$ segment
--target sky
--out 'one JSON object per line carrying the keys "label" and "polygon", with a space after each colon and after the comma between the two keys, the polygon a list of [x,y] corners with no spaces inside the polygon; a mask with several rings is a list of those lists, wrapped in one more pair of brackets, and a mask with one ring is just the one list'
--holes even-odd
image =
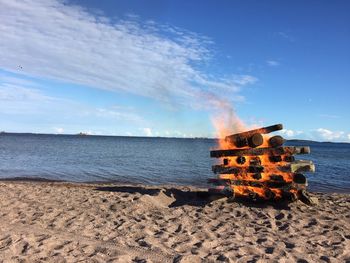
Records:
{"label": "sky", "polygon": [[186,137],[216,137],[218,125],[222,125],[232,132],[264,125],[283,124],[282,136],[289,138],[350,142],[350,15],[350,1],[331,1],[271,1],[248,0],[224,1],[156,1],[120,0],[116,1],[40,0],[0,0],[0,131],[66,134],[86,133],[104,135]]}

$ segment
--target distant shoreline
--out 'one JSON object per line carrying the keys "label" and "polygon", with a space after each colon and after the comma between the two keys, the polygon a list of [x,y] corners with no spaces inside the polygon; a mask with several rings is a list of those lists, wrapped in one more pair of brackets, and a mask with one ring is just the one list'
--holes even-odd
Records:
{"label": "distant shoreline", "polygon": [[[140,138],[157,139],[155,138],[164,139],[187,139],[194,140],[192,139],[199,140],[219,140],[219,138],[199,137],[174,137],[152,136],[139,136],[117,135],[105,135],[87,134],[83,133],[73,134],[62,134],[40,133],[28,133],[6,132],[2,131],[4,132],[0,132],[0,136],[3,135],[21,135],[26,136],[24,135],[43,136],[63,136],[84,137],[109,137],[130,138]],[[350,144],[349,142],[341,142],[323,141],[319,141],[300,139],[287,139],[286,142],[308,143],[322,143],[343,144]]]}

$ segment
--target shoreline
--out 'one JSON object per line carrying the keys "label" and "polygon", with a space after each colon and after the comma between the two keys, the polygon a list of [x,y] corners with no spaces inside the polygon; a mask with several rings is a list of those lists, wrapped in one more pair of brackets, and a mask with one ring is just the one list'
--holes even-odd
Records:
{"label": "shoreline", "polygon": [[207,189],[203,188],[170,185],[114,184],[96,184],[57,182],[0,181],[0,262],[24,260],[30,262],[40,261],[65,262],[79,261],[100,262],[221,262],[274,261],[285,260],[295,262],[333,262],[350,260],[350,194],[311,193],[319,199],[318,206],[307,206],[299,201],[286,205],[274,205],[270,203],[246,203],[238,202],[228,203],[226,198],[211,200],[199,198],[197,193]]}
{"label": "shoreline", "polygon": [[[44,183],[63,183],[81,185],[102,185],[106,184],[129,185],[139,185],[151,187],[187,187],[194,188],[207,189],[212,186],[208,184],[205,187],[204,182],[202,185],[198,185],[176,184],[177,183],[169,184],[144,183],[132,182],[128,182],[115,180],[105,181],[74,181],[54,179],[50,179],[43,177],[24,177],[20,176],[18,177],[8,177],[0,178],[0,182],[13,182]],[[312,187],[308,186],[306,190],[310,193],[323,194],[350,194],[350,190],[340,189],[324,189],[317,186],[315,191],[314,189],[310,190]]]}

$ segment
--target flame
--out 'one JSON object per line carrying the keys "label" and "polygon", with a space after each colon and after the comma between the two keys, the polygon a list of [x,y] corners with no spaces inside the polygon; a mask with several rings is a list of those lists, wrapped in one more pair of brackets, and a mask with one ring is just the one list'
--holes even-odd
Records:
{"label": "flame", "polygon": [[230,144],[229,142],[225,141],[225,137],[231,134],[243,132],[243,131],[247,130],[245,123],[238,117],[234,109],[227,101],[223,100],[218,100],[217,102],[219,110],[216,113],[211,119],[216,132],[215,134],[218,139],[220,149],[233,149],[234,145]]}
{"label": "flame", "polygon": [[[236,167],[247,168],[236,174],[219,174],[218,179],[232,180],[232,184],[230,186],[235,194],[235,196],[239,196],[257,198],[261,198],[266,200],[282,198],[284,193],[285,193],[283,189],[276,187],[267,187],[267,182],[272,182],[292,184],[293,180],[293,174],[289,172],[283,172],[278,168],[289,164],[284,159],[287,155],[280,156],[281,160],[277,159],[275,160],[268,155],[264,154],[259,156],[244,156],[239,158],[235,156],[232,156],[219,159],[220,163],[227,167]],[[218,140],[218,145],[219,149],[250,149],[248,146],[239,148],[229,141],[225,141],[225,137],[232,134],[243,132],[248,130],[247,126],[242,122],[231,107],[227,113],[221,112],[219,116],[211,119],[215,128]],[[256,148],[264,148],[271,147],[269,144],[270,135],[263,134],[263,143]],[[257,173],[246,172],[249,166],[263,166],[264,168],[263,172]],[[291,195],[296,194],[296,190],[292,188],[288,191]],[[241,181],[249,185],[239,185],[238,181]],[[258,184],[260,186],[254,186],[254,184]]]}

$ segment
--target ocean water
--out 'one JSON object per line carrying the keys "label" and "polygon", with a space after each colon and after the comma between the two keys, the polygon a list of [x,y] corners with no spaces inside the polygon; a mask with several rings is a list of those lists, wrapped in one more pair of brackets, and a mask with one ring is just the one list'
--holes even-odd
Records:
{"label": "ocean water", "polygon": [[[22,134],[0,134],[0,179],[23,177],[33,179],[46,179],[79,182],[111,182],[157,184],[168,184],[189,185],[207,187],[207,178],[213,177],[210,166],[216,162],[209,157],[209,151],[216,147],[216,141],[211,139],[148,138],[140,137],[79,136],[67,135],[44,135]],[[300,158],[313,160],[316,165],[316,174],[306,174],[309,181],[309,190],[327,192],[343,192],[350,193],[350,144],[341,143],[298,142],[287,142],[286,145],[303,145],[311,147],[311,154],[299,156]]]}

